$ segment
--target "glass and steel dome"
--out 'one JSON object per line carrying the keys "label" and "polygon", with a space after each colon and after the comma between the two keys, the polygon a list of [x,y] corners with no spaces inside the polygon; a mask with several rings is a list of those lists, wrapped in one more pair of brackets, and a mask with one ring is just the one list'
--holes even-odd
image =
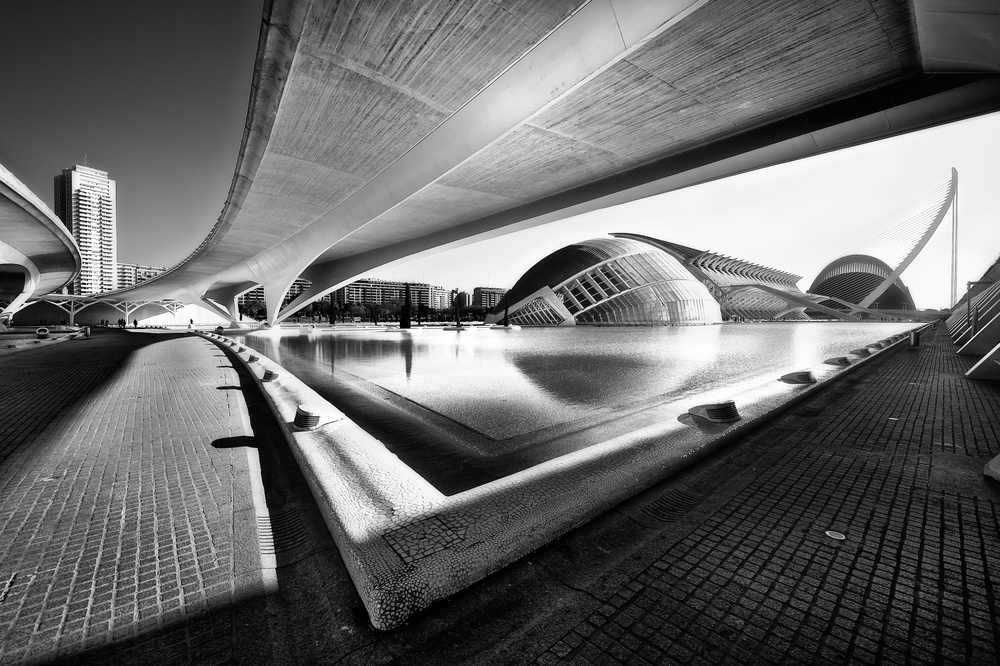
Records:
{"label": "glass and steel dome", "polygon": [[[521,325],[565,325],[569,324],[618,325],[690,325],[720,323],[722,319],[719,305],[706,288],[673,256],[646,243],[630,239],[600,238],[573,244],[560,249],[541,260],[525,273],[508,293],[506,299],[509,323]],[[491,323],[503,320],[505,305],[501,302],[486,320]]]}

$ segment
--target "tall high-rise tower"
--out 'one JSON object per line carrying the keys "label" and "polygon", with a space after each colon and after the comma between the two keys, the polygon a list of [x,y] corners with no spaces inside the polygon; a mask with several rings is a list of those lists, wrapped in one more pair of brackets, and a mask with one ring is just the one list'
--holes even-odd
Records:
{"label": "tall high-rise tower", "polygon": [[116,192],[116,182],[109,179],[107,172],[76,164],[73,168],[63,169],[61,174],[54,177],[54,210],[73,235],[81,251],[82,263],[81,271],[71,285],[71,293],[81,295],[108,291],[117,288]]}

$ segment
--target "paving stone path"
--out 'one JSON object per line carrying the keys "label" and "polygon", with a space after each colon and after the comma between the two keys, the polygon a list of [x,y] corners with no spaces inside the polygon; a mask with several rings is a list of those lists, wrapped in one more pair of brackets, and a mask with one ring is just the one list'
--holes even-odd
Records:
{"label": "paving stone path", "polygon": [[234,568],[234,512],[248,504],[246,452],[229,444],[244,434],[238,396],[239,380],[225,355],[206,340],[181,334],[97,331],[92,339],[68,341],[4,356],[0,361],[0,607],[0,664],[45,663],[60,659],[83,663],[226,663],[233,655],[233,608],[237,589]]}
{"label": "paving stone path", "polygon": [[[219,347],[187,335],[100,331],[94,338],[20,351],[0,357],[0,664],[71,663],[225,664],[229,663],[446,664],[996,664],[1000,648],[1000,485],[982,475],[983,464],[1000,451],[1000,383],[965,380],[972,359],[959,357],[941,327],[925,337],[917,350],[902,348],[883,355],[725,449],[389,632],[373,630],[316,507],[268,409]],[[257,533],[269,521],[277,587],[263,596]],[[248,447],[259,453],[269,519],[255,518],[248,486],[253,472]],[[253,437],[243,424],[248,411]]]}
{"label": "paving stone path", "polygon": [[[904,349],[835,390],[835,395],[797,407],[803,423],[786,435],[738,493],[703,519],[534,662],[540,664],[805,663],[912,664],[997,664],[1000,651],[1000,488],[981,474],[984,463],[1000,452],[1000,384],[966,380],[962,375],[973,361],[957,356],[941,326],[916,350]],[[759,441],[775,438],[776,430],[766,428],[753,436]]]}

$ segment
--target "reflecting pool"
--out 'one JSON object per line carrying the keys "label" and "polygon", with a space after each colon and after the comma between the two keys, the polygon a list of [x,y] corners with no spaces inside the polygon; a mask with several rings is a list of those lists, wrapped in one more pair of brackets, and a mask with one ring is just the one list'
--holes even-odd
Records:
{"label": "reflecting pool", "polygon": [[405,330],[353,329],[295,329],[246,335],[245,342],[290,371],[338,407],[443,492],[458,492],[544,460],[547,441],[655,404],[704,396],[720,399],[870,343],[913,328],[915,324],[795,322],[683,327],[595,327],[529,328],[513,331],[483,328],[458,331],[424,328]]}

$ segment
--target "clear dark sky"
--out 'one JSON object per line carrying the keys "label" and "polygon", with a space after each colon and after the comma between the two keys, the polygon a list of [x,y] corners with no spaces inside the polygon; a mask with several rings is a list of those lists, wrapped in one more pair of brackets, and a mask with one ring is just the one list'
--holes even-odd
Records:
{"label": "clear dark sky", "polygon": [[261,0],[97,0],[92,2],[31,0],[0,3],[0,60],[3,64],[3,92],[0,104],[0,162],[51,208],[54,176],[63,168],[83,163],[108,172],[118,185],[119,261],[171,265],[184,258],[199,244],[220,214],[232,179],[245,121],[262,10]]}

